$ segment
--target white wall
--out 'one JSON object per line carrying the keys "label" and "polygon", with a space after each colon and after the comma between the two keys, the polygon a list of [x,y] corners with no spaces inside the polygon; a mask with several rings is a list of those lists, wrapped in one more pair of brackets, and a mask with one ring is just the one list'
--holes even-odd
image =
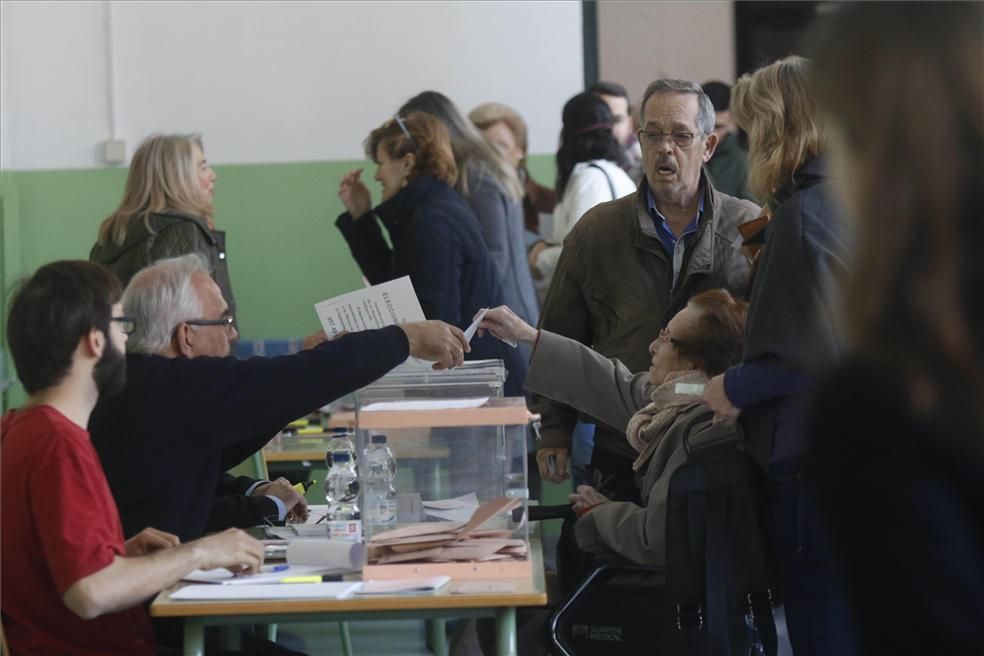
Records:
{"label": "white wall", "polygon": [[[433,88],[448,94],[464,113],[483,101],[496,100],[515,106],[531,125],[531,153],[554,152],[563,102],[583,86],[580,2],[139,2],[113,2],[118,136],[127,139],[128,156],[143,137],[152,132],[202,131],[209,160],[215,163],[245,163],[361,159],[363,138],[414,93]],[[103,166],[96,146],[110,137],[107,8],[106,2],[3,2],[2,166],[6,169],[46,169]]]}
{"label": "white wall", "polygon": [[627,87],[634,104],[638,104],[648,83],[659,78],[680,78],[700,83],[714,79],[733,84],[735,73],[734,16],[733,2],[711,0],[699,2],[667,2],[607,0],[598,3],[599,59],[600,79],[620,82]]}

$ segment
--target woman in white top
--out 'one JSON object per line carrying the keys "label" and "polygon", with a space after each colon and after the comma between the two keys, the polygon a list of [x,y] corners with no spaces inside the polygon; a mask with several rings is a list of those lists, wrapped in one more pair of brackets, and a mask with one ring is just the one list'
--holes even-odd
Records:
{"label": "woman in white top", "polygon": [[620,166],[623,152],[612,132],[613,117],[607,104],[597,96],[589,93],[579,93],[564,105],[561,144],[556,156],[557,174],[556,194],[558,199],[551,226],[541,226],[541,232],[547,240],[535,244],[530,251],[530,261],[541,302],[545,297],[560,255],[564,238],[585,213],[596,205],[613,200],[634,192],[637,186]]}

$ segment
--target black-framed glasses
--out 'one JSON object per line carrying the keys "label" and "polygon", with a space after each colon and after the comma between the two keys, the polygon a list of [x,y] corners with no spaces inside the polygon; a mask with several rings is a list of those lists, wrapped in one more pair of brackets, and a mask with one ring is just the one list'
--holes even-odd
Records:
{"label": "black-framed glasses", "polygon": [[652,147],[658,147],[667,137],[678,147],[683,149],[690,147],[698,135],[691,132],[676,132],[666,133],[658,131],[646,131],[640,129],[638,133],[639,140],[646,145]]}
{"label": "black-framed glasses", "polygon": [[233,327],[234,323],[234,316],[230,314],[214,320],[196,319],[188,320],[184,322],[189,325],[202,326],[220,326],[228,329]]}
{"label": "black-framed glasses", "polygon": [[128,316],[120,316],[118,317],[111,317],[110,320],[119,324],[122,332],[129,336],[136,330],[136,321],[134,317]]}

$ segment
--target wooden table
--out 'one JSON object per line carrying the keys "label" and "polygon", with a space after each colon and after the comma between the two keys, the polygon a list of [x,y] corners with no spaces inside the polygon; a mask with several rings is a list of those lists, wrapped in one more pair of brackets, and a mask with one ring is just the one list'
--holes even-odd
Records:
{"label": "wooden table", "polygon": [[[383,620],[396,619],[427,619],[431,646],[439,656],[446,656],[445,620],[453,618],[494,616],[496,621],[497,653],[501,656],[517,655],[516,632],[516,608],[547,605],[547,598],[539,538],[531,537],[530,550],[533,568],[533,579],[500,579],[495,582],[516,581],[516,590],[508,593],[459,595],[449,593],[458,581],[454,581],[437,594],[413,596],[402,595],[325,599],[217,601],[173,601],[169,597],[172,592],[186,584],[179,583],[161,592],[152,603],[149,613],[154,617],[184,617],[184,655],[199,656],[204,653],[204,630],[206,626]],[[351,646],[343,632],[343,649],[349,654]]]}

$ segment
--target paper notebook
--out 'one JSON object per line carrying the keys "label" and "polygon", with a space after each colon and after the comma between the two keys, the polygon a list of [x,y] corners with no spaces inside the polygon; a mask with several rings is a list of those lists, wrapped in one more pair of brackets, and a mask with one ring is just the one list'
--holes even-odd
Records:
{"label": "paper notebook", "polygon": [[271,584],[225,586],[221,585],[188,585],[172,593],[169,599],[176,600],[247,600],[270,599],[339,599],[347,597],[360,586],[360,582],[329,582],[323,583]]}

